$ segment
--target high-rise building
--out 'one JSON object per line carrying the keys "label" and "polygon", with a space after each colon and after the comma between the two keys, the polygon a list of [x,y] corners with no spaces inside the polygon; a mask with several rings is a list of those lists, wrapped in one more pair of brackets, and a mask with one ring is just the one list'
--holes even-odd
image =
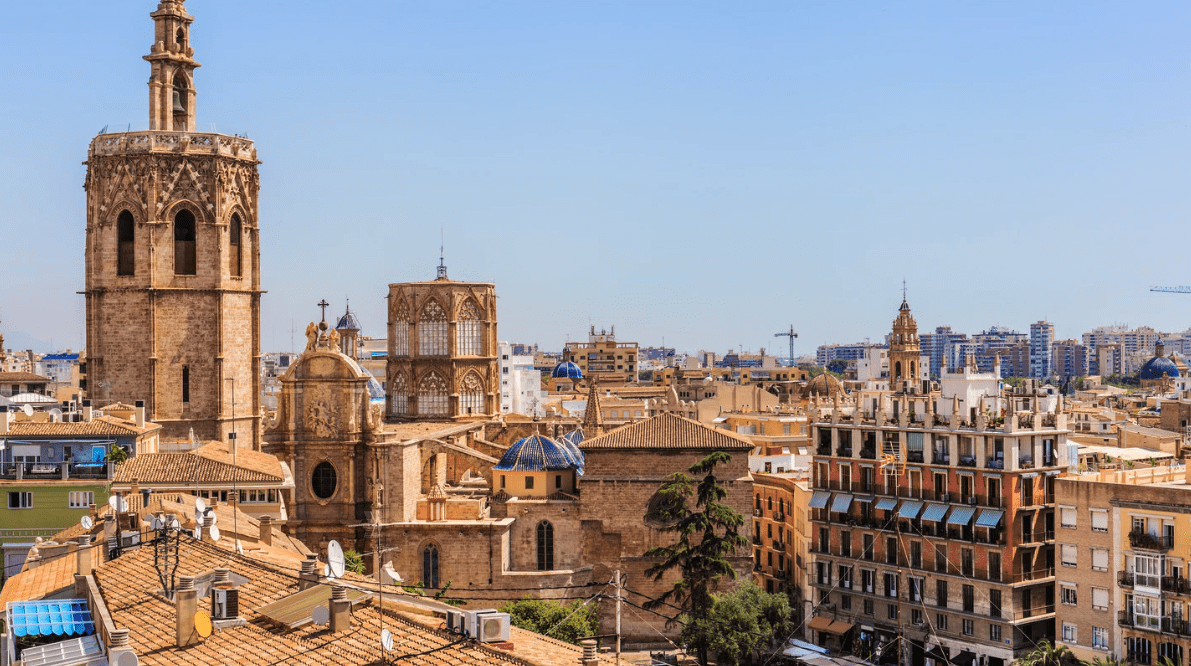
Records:
{"label": "high-rise building", "polygon": [[189,35],[193,20],[181,0],[162,0],[152,15],[156,32],[147,60],[151,66],[148,131],[101,134],[91,142],[86,163],[87,219],[85,285],[89,395],[100,403],[145,401],[149,420],[163,425],[162,439],[185,439],[192,432],[200,439],[225,439],[229,432],[239,431],[239,445],[258,448],[261,385],[258,162],[254,144],[243,137],[196,132],[196,63]]}
{"label": "high-rise building", "polygon": [[1040,379],[1049,377],[1052,372],[1051,347],[1054,340],[1054,325],[1046,321],[1041,320],[1032,324],[1030,328],[1030,344],[1029,363],[1030,377]]}
{"label": "high-rise building", "polygon": [[969,340],[967,334],[953,332],[949,326],[941,326],[936,328],[934,333],[925,333],[920,335],[922,351],[930,357],[930,366],[929,373],[932,378],[940,377],[945,368],[954,369],[962,366],[966,358],[957,353],[961,345]]}
{"label": "high-rise building", "polygon": [[1089,356],[1087,348],[1075,339],[1055,341],[1052,345],[1053,372],[1063,379],[1089,375]]}

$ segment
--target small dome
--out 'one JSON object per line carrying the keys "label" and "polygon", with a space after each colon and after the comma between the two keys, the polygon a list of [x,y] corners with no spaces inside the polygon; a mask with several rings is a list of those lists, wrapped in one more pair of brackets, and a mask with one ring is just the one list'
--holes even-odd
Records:
{"label": "small dome", "polygon": [[552,378],[576,379],[582,379],[583,375],[579,367],[572,362],[563,362],[556,365],[552,372]]}
{"label": "small dome", "polygon": [[1180,376],[1178,367],[1173,361],[1168,358],[1161,356],[1156,356],[1144,364],[1139,373],[1139,379],[1144,380],[1158,380],[1165,376],[1176,378]]}
{"label": "small dome", "polygon": [[841,395],[845,394],[843,384],[835,377],[828,373],[824,372],[810,380],[805,387],[803,393],[803,397],[810,397],[814,396],[823,397],[832,397],[837,394]]}
{"label": "small dome", "polygon": [[585,457],[579,446],[585,439],[582,429],[575,429],[562,436],[556,441],[569,452],[573,460],[577,461],[578,465],[576,469],[577,475],[582,476],[584,472],[585,464]]}
{"label": "small dome", "polygon": [[348,310],[339,320],[335,328],[338,330],[353,330],[360,331],[361,327],[355,314]]}
{"label": "small dome", "polygon": [[567,470],[576,471],[582,467],[581,461],[575,460],[569,450],[558,442],[539,434],[534,434],[519,440],[505,452],[498,464],[492,468],[498,471],[519,471],[523,472],[538,471],[562,471]]}

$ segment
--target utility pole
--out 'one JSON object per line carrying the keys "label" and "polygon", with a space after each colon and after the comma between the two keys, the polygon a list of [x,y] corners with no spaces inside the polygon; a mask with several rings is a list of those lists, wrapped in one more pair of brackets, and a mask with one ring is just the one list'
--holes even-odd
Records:
{"label": "utility pole", "polygon": [[[237,451],[238,447],[236,430],[235,409],[236,400],[235,387],[235,377],[231,377],[224,380],[232,382],[231,395],[232,400],[231,408],[232,430],[229,434],[231,445],[233,461],[233,467],[232,472],[233,480],[233,496],[235,500],[233,515],[233,528],[236,533],[235,539],[238,544],[241,540],[240,533],[238,529],[238,515],[240,507],[240,499],[238,493],[237,478],[238,480]],[[233,552],[238,550],[233,546]]]}
{"label": "utility pole", "polygon": [[620,666],[621,662],[621,615],[623,592],[622,578],[620,570],[615,570],[615,578],[614,580],[617,594],[616,599],[616,648],[615,652],[616,658],[616,666]]}

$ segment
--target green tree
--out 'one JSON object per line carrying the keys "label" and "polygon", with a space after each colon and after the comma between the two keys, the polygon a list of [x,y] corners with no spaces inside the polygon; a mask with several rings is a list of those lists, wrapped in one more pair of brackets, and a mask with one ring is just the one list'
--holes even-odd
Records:
{"label": "green tree", "polygon": [[751,581],[745,579],[735,591],[717,598],[709,616],[706,620],[698,620],[697,630],[706,632],[710,637],[710,651],[715,655],[717,664],[721,666],[750,666],[763,662],[763,649],[772,647],[792,631],[792,610],[785,595],[768,593]]}
{"label": "green tree", "polygon": [[108,453],[105,460],[116,465],[121,465],[129,459],[130,455],[126,448],[114,444],[109,447]]}
{"label": "green tree", "polygon": [[1015,662],[1019,666],[1077,666],[1080,662],[1066,646],[1058,646],[1048,641],[1042,641],[1033,651]]}
{"label": "green tree", "polygon": [[[722,501],[728,495],[715,474],[716,465],[731,462],[731,455],[718,450],[688,468],[689,473],[677,472],[666,477],[644,518],[660,530],[677,534],[675,544],[648,549],[644,556],[658,561],[644,572],[656,581],[676,569],[682,576],[657,599],[646,602],[645,607],[653,611],[670,603],[681,607],[688,618],[705,619],[709,617],[715,602],[714,593],[723,579],[736,579],[736,574],[728,558],[748,545],[748,540],[738,532],[745,523],[744,517]],[[681,637],[688,650],[694,653],[702,666],[706,666],[713,637],[695,622],[686,621]],[[692,493],[696,496],[694,509],[687,505]],[[697,484],[691,475],[702,476]]]}
{"label": "green tree", "polygon": [[361,554],[354,550],[351,549],[344,551],[345,570],[361,575],[365,575],[365,564]]}
{"label": "green tree", "polygon": [[499,610],[509,614],[512,625],[544,635],[547,631],[551,637],[577,645],[580,638],[592,636],[598,633],[598,617],[592,604],[584,604],[583,600],[575,600],[569,603],[563,603],[545,600],[527,598],[501,605]]}

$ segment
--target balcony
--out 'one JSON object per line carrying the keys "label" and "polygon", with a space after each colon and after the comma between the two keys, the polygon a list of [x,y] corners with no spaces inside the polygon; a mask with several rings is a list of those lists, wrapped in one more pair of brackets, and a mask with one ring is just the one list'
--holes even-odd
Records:
{"label": "balcony", "polygon": [[852,449],[849,445],[848,447],[841,446],[838,450],[837,457],[852,457]]}
{"label": "balcony", "polygon": [[957,465],[961,467],[977,467],[977,462],[975,456],[964,456],[960,455]]}
{"label": "balcony", "polygon": [[1026,620],[1055,613],[1055,605],[1042,605],[1014,612],[1011,618],[1014,621]]}
{"label": "balcony", "polygon": [[825,445],[820,444],[816,448],[816,455],[825,456],[831,456],[831,447],[829,444]]}
{"label": "balcony", "polygon": [[924,463],[924,455],[922,451],[911,451],[907,453],[907,462],[912,463]]}
{"label": "balcony", "polygon": [[1135,577],[1133,572],[1121,571],[1118,574],[1118,584],[1122,587],[1127,587],[1132,588],[1135,584]]}
{"label": "balcony", "polygon": [[1013,573],[1009,579],[1009,583],[1014,584],[1042,582],[1054,577],[1055,573],[1054,568],[1042,568],[1030,571]]}
{"label": "balcony", "polygon": [[1042,529],[1022,534],[1021,544],[1039,543],[1054,540],[1054,531],[1052,530]]}
{"label": "balcony", "polygon": [[16,464],[7,462],[0,464],[0,479],[9,480],[67,480],[76,479],[99,480],[110,480],[114,471],[114,464],[102,462],[90,463],[26,463]]}
{"label": "balcony", "polygon": [[1004,460],[1002,459],[993,458],[986,461],[986,469],[995,469],[1000,470],[1004,469]]}
{"label": "balcony", "polygon": [[1034,463],[1032,458],[1022,458],[1024,459],[1019,459],[1018,464],[1019,469],[1034,469]]}
{"label": "balcony", "polygon": [[931,463],[937,465],[950,465],[950,457],[945,453],[935,452],[932,456]]}
{"label": "balcony", "polygon": [[860,452],[860,458],[865,459],[876,460],[876,452],[875,448],[862,448]]}
{"label": "balcony", "polygon": [[1173,547],[1173,535],[1162,536],[1150,534],[1143,532],[1134,531],[1129,533],[1129,540],[1132,548],[1167,551]]}
{"label": "balcony", "polygon": [[1169,576],[1163,576],[1161,582],[1161,586],[1163,591],[1179,594],[1191,594],[1191,581],[1185,578]]}

